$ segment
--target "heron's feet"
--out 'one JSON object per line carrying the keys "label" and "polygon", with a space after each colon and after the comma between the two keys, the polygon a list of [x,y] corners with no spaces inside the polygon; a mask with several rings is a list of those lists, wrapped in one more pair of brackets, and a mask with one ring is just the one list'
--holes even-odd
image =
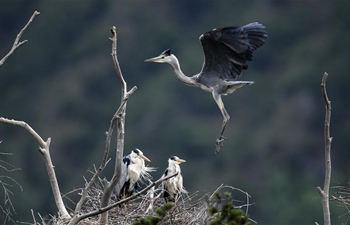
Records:
{"label": "heron's feet", "polygon": [[220,136],[220,137],[216,139],[216,143],[215,154],[219,153],[221,147],[223,146],[223,142],[228,139],[223,136]]}

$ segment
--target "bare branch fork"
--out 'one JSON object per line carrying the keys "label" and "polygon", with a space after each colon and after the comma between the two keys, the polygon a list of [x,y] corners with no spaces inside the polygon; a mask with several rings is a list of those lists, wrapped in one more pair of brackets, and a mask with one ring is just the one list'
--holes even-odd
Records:
{"label": "bare branch fork", "polygon": [[[124,141],[125,121],[127,101],[130,95],[136,91],[137,87],[135,86],[129,91],[127,91],[127,85],[122,74],[117,56],[117,37],[116,26],[111,27],[112,37],[108,39],[112,42],[112,51],[111,55],[114,63],[117,74],[121,84],[121,103],[119,107],[113,117],[111,123],[110,129],[107,135],[107,145],[109,150],[110,141],[115,121],[117,124],[117,140],[116,157],[114,173],[111,180],[109,182],[105,182],[104,192],[101,201],[101,208],[107,207],[111,197],[112,192],[119,180],[121,175],[121,166],[124,148]],[[107,224],[108,218],[108,211],[105,211],[100,218],[99,224]]]}
{"label": "bare branch fork", "polygon": [[[53,193],[56,205],[58,209],[60,215],[65,218],[71,218],[67,211],[64,205],[58,184],[53,164],[51,158],[49,150],[50,145],[51,141],[51,138],[48,138],[45,142],[40,136],[40,135],[35,132],[35,130],[30,127],[26,122],[14,120],[10,120],[2,117],[0,117],[0,122],[23,127],[31,134],[33,135],[35,139],[39,142],[39,151],[43,156],[50,183]],[[8,58],[20,47],[25,44],[29,40],[20,41],[23,34],[30,24],[33,22],[34,18],[40,14],[41,12],[35,11],[27,23],[18,34],[11,49],[8,54],[3,57],[0,61],[0,68]]]}
{"label": "bare branch fork", "polygon": [[[121,83],[122,89],[122,95],[121,104],[112,118],[108,132],[106,132],[106,142],[105,151],[102,160],[101,164],[98,170],[93,176],[83,191],[80,199],[75,208],[75,213],[78,213],[82,206],[86,198],[88,192],[93,184],[102,172],[106,166],[110,149],[110,145],[114,128],[116,121],[122,117],[124,112],[125,112],[126,106],[127,101],[130,95],[137,89],[135,85],[129,92],[126,92],[126,87],[127,89],[126,83],[122,75],[118,60],[116,54],[116,47],[117,43],[116,36],[116,28],[112,26],[111,30],[114,38],[109,38],[112,42],[112,54],[113,61],[115,65],[117,73]],[[123,152],[121,152],[120,157],[123,158]],[[116,161],[116,163],[121,162],[122,161]],[[113,191],[114,186],[111,190]],[[123,131],[124,134],[124,128]]]}
{"label": "bare branch fork", "polygon": [[330,217],[329,196],[329,192],[331,176],[331,147],[332,137],[330,137],[330,131],[331,109],[331,102],[328,97],[326,89],[326,82],[328,75],[327,73],[324,73],[322,80],[321,86],[324,99],[325,103],[326,112],[325,119],[324,131],[325,145],[325,178],[323,191],[320,187],[316,187],[322,199],[322,203],[324,219],[324,225],[330,225],[331,223]]}
{"label": "bare branch fork", "polygon": [[0,122],[13,125],[20,126],[27,130],[39,143],[39,151],[42,155],[44,158],[44,160],[50,183],[53,193],[56,205],[58,209],[60,216],[70,218],[70,216],[65,207],[62,198],[56,176],[53,164],[51,158],[49,150],[51,139],[50,137],[45,141],[41,138],[39,134],[35,132],[36,131],[25,122],[21,121],[7,119],[2,117],[0,117]]}
{"label": "bare branch fork", "polygon": [[12,47],[8,54],[3,57],[0,61],[0,67],[4,64],[7,59],[20,47],[27,42],[29,41],[27,40],[25,40],[20,42],[20,39],[23,34],[27,28],[32,22],[36,16],[40,14],[40,12],[36,11],[35,11],[27,23],[24,27],[19,33],[16,38]]}

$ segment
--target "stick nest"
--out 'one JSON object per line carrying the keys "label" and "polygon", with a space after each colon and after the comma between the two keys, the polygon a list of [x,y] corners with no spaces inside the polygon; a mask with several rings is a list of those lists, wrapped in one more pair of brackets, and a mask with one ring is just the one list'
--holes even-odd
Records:
{"label": "stick nest", "polygon": [[[249,202],[249,194],[239,189],[229,186],[221,185],[211,194],[203,194],[201,197],[198,192],[187,195],[182,195],[173,208],[166,212],[164,217],[159,216],[156,211],[164,206],[165,202],[162,196],[160,186],[156,189],[151,189],[144,195],[132,201],[114,208],[109,211],[108,224],[114,225],[118,224],[125,225],[133,224],[143,218],[152,217],[157,217],[162,218],[158,225],[166,225],[170,224],[175,225],[181,225],[185,224],[192,225],[201,225],[210,223],[218,215],[211,215],[210,208],[215,207],[220,208],[223,204],[219,198],[217,193],[221,193],[229,191],[237,191],[245,195],[246,200],[242,201],[234,200],[236,209],[245,209],[244,215],[248,215],[248,209],[251,204]],[[94,185],[88,194],[86,202],[79,213],[82,214],[90,212],[99,208],[100,204],[100,199],[104,189],[98,185]],[[93,217],[87,218],[77,224],[81,225],[98,225],[99,216],[95,216]],[[58,225],[65,225],[69,223],[67,220],[58,216],[53,216],[49,224]],[[111,203],[116,202],[116,196],[112,196]]]}

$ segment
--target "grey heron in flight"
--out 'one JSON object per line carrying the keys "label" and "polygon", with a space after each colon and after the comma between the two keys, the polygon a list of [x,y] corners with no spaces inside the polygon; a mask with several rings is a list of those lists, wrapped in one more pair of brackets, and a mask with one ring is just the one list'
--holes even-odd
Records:
{"label": "grey heron in flight", "polygon": [[129,155],[123,157],[123,161],[121,169],[121,176],[117,185],[116,186],[115,191],[118,200],[120,200],[130,196],[137,190],[138,186],[138,181],[142,178],[150,178],[149,172],[155,171],[153,167],[147,167],[144,161],[151,162],[143,153],[140,149],[134,148]]}
{"label": "grey heron in flight", "polygon": [[267,33],[264,26],[256,22],[239,27],[227,27],[214,29],[201,35],[199,39],[203,47],[205,59],[200,73],[190,77],[186,76],[181,70],[179,62],[175,55],[172,54],[171,49],[166,50],[156,57],[145,60],[147,62],[169,63],[174,69],[176,77],[183,83],[190,86],[198,87],[207,92],[211,92],[213,97],[221,111],[223,118],[221,130],[217,139],[215,153],[218,153],[223,144],[223,140],[227,139],[223,136],[225,128],[230,117],[225,108],[221,96],[233,93],[235,90],[244,86],[253,84],[253,81],[236,81],[242,75],[242,71],[248,69],[247,62],[253,60],[253,52],[264,44],[267,37]]}
{"label": "grey heron in flight", "polygon": [[184,187],[183,184],[183,178],[181,174],[181,171],[180,164],[186,162],[186,161],[176,156],[171,156],[168,160],[168,167],[165,171],[163,175],[163,177],[164,177],[178,173],[176,176],[164,181],[163,182],[162,184],[163,196],[166,202],[167,202],[171,201],[176,203],[176,201],[181,193],[187,194],[187,192]]}

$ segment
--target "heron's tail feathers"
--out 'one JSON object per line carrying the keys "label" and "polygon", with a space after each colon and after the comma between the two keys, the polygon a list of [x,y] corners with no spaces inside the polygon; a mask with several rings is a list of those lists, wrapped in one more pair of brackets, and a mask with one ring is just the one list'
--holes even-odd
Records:
{"label": "heron's tail feathers", "polygon": [[235,90],[240,88],[246,85],[251,85],[255,82],[251,81],[231,81],[229,82],[228,83],[228,87],[226,91],[223,95],[225,95],[233,93]]}
{"label": "heron's tail feathers", "polygon": [[181,187],[179,191],[184,194],[188,194],[188,191],[183,187]]}

